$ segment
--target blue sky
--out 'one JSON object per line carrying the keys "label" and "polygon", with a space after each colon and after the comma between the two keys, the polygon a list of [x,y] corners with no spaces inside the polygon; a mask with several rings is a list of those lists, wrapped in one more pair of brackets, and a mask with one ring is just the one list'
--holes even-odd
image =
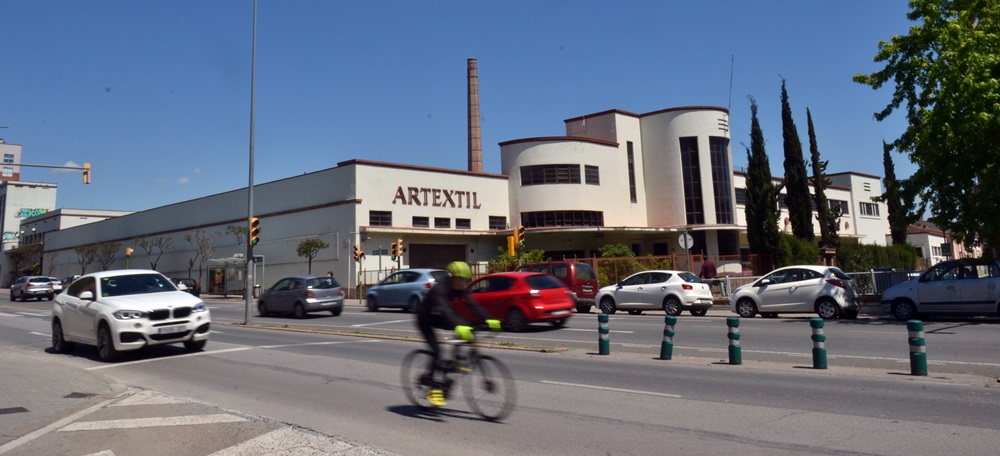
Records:
{"label": "blue sky", "polygon": [[[880,69],[873,59],[879,41],[908,32],[907,5],[903,0],[790,1],[512,1],[258,1],[255,125],[255,182],[262,183],[336,166],[338,162],[357,158],[447,168],[466,169],[466,60],[478,60],[485,172],[500,172],[499,141],[565,134],[563,120],[615,108],[639,114],[678,106],[703,105],[730,107],[734,166],[745,167],[750,124],[748,94],[756,97],[773,175],[782,176],[780,84],[785,77],[791,105],[808,161],[806,107],[812,112],[822,158],[829,161],[828,172],[854,171],[883,176],[881,141],[896,138],[906,126],[898,115],[881,123],[872,118],[892,96],[888,87],[878,91],[852,82],[851,75]],[[23,146],[23,163],[78,166],[88,161],[93,167],[93,184],[82,185],[81,173],[22,167],[22,180],[59,184],[58,208],[141,210],[244,187],[248,181],[253,0],[69,1],[1,0],[0,9],[0,127],[0,139]],[[895,154],[897,175],[904,178],[915,170],[906,157]]]}

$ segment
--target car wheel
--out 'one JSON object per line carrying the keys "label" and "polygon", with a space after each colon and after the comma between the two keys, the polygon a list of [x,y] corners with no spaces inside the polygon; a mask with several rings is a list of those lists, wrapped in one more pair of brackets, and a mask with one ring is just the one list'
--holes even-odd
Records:
{"label": "car wheel", "polygon": [[105,362],[110,362],[115,360],[119,355],[119,353],[114,346],[113,339],[109,327],[105,324],[102,323],[99,328],[98,332],[97,345],[99,359]]}
{"label": "car wheel", "polygon": [[370,312],[374,312],[378,310],[376,299],[374,296],[368,296],[367,300],[367,310]]}
{"label": "car wheel", "polygon": [[840,314],[840,308],[835,302],[829,299],[823,299],[816,304],[815,310],[819,317],[825,320],[838,318]]}
{"label": "car wheel", "polygon": [[407,306],[404,310],[404,311],[414,313],[417,307],[420,303],[420,299],[418,297],[414,296],[412,297],[411,297]]}
{"label": "car wheel", "polygon": [[58,320],[54,320],[52,324],[52,348],[55,353],[63,354],[69,352],[75,347],[75,343],[66,341],[64,337],[63,330],[61,324]]}
{"label": "car wheel", "polygon": [[753,318],[757,314],[758,310],[756,305],[753,301],[748,298],[744,298],[737,302],[736,308],[736,312],[740,317],[745,318]]}
{"label": "car wheel", "polygon": [[51,301],[55,298],[54,297],[53,295],[49,295],[47,298],[47,300]]}
{"label": "car wheel", "polygon": [[549,322],[553,325],[552,326],[556,328],[560,328],[564,326],[567,320],[568,319],[558,319],[556,320],[552,320]]}
{"label": "car wheel", "polygon": [[630,309],[626,312],[630,315],[640,315],[644,312],[642,310],[634,309]]}
{"label": "car wheel", "polygon": [[524,314],[520,310],[515,308],[509,311],[507,315],[507,319],[506,324],[508,331],[515,332],[521,332],[525,330],[527,326]]}
{"label": "car wheel", "polygon": [[28,299],[26,295],[22,293],[20,296],[20,301],[23,302],[27,302]]}
{"label": "car wheel", "polygon": [[614,300],[610,296],[606,296],[601,299],[599,304],[599,308],[602,313],[609,314],[615,314],[617,310]]}
{"label": "car wheel", "polygon": [[699,309],[697,310],[692,310],[691,309],[690,314],[694,316],[705,316],[707,313],[708,309]]}
{"label": "car wheel", "polygon": [[914,304],[907,300],[898,300],[892,304],[891,310],[893,315],[899,320],[904,321],[914,318],[916,315],[916,310]]}
{"label": "car wheel", "polygon": [[673,296],[669,296],[664,300],[663,305],[663,309],[667,315],[673,316],[677,316],[681,314],[682,310],[681,303],[679,299]]}
{"label": "car wheel", "polygon": [[187,351],[192,352],[198,352],[203,350],[206,345],[207,340],[203,340],[197,341],[190,340],[184,342],[184,346]]}
{"label": "car wheel", "polygon": [[293,314],[294,318],[298,319],[302,319],[306,317],[306,312],[304,306],[300,303],[296,303],[293,309]]}
{"label": "car wheel", "polygon": [[334,315],[335,317],[341,315],[342,311],[342,307],[340,308],[334,309],[330,311],[333,317]]}
{"label": "car wheel", "polygon": [[576,309],[577,313],[590,313],[591,311],[591,305],[589,304],[578,304],[577,306],[576,304]]}
{"label": "car wheel", "polygon": [[267,306],[265,302],[261,301],[258,304],[258,312],[259,316],[264,317],[268,317],[270,313]]}

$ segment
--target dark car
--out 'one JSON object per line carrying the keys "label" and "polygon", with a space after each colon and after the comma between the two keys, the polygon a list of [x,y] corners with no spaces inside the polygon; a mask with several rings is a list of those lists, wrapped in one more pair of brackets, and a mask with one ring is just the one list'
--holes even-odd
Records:
{"label": "dark car", "polygon": [[19,299],[26,302],[28,298],[34,298],[40,300],[44,298],[50,300],[54,298],[54,291],[49,277],[45,276],[25,276],[16,280],[10,287],[10,300],[15,301]]}
{"label": "dark car", "polygon": [[343,309],[344,301],[344,291],[334,277],[326,276],[293,276],[280,279],[277,283],[263,292],[258,299],[258,311],[261,316],[268,316],[272,313],[292,313],[295,318],[304,318],[306,314],[311,312],[330,311],[334,317],[340,315]]}
{"label": "dark car", "polygon": [[428,291],[435,282],[447,279],[449,275],[447,271],[438,269],[409,269],[395,272],[372,287],[365,294],[366,307],[370,311],[376,311],[380,308],[386,307],[391,308],[398,308],[408,311],[412,311],[426,295]]}
{"label": "dark car", "polygon": [[521,271],[540,272],[549,274],[555,277],[571,291],[577,312],[582,313],[588,313],[595,304],[595,297],[600,288],[596,273],[590,265],[580,262],[552,261],[554,262],[525,264],[516,270]]}
{"label": "dark car", "polygon": [[[469,295],[482,306],[488,315],[502,321],[509,331],[517,332],[525,330],[528,324],[539,322],[547,322],[558,328],[564,325],[571,316],[574,304],[571,294],[560,282],[550,275],[541,273],[521,272],[507,272],[484,276],[470,283],[468,287]],[[455,309],[464,318],[475,321],[475,316],[464,306],[460,306]]]}
{"label": "dark car", "polygon": [[170,280],[182,290],[192,294],[197,297],[200,297],[200,286],[196,280],[192,278],[171,278]]}

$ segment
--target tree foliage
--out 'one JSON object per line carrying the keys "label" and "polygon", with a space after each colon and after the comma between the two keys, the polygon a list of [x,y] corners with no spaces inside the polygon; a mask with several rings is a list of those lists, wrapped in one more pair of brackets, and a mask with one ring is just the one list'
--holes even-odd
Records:
{"label": "tree foliage", "polygon": [[226,233],[234,236],[236,240],[236,244],[240,253],[246,255],[247,239],[249,235],[249,226],[229,225],[226,229]]}
{"label": "tree foliage", "polygon": [[23,244],[11,249],[6,252],[11,259],[14,265],[15,272],[18,276],[24,272],[31,274],[35,274],[35,268],[42,253],[43,249],[43,245],[38,242],[33,244]]}
{"label": "tree foliage", "polygon": [[[158,263],[164,252],[173,247],[173,238],[165,236],[140,236],[133,239],[132,243],[145,251],[150,264],[150,269],[156,270]],[[156,253],[154,257],[154,252]]]}
{"label": "tree foliage", "polygon": [[772,177],[768,158],[766,152],[764,139],[757,115],[757,104],[753,98],[749,97],[751,109],[751,146],[746,148],[748,159],[748,166],[746,186],[747,198],[745,209],[747,224],[747,234],[750,253],[773,255],[778,251],[779,234],[778,223],[779,214],[778,209],[778,200],[782,185],[775,183]]}
{"label": "tree foliage", "polygon": [[912,176],[901,182],[900,191],[914,195],[930,207],[932,221],[948,231],[957,240],[971,245],[984,244],[987,253],[996,256],[1000,240],[1000,95],[1000,2],[993,0],[911,0],[907,18],[914,22],[907,35],[898,35],[880,43],[873,61],[886,64],[882,69],[870,74],[856,74],[853,80],[877,90],[888,84],[895,85],[891,102],[874,116],[878,121],[884,120],[897,111],[904,111],[909,126],[893,144],[899,151],[907,154],[918,167]]}
{"label": "tree foliage", "polygon": [[[883,148],[884,182],[885,191],[882,196],[877,198],[878,201],[885,202],[887,207],[887,216],[890,227],[890,232],[893,245],[902,245],[907,243],[907,227],[919,218],[919,213],[906,210],[913,207],[912,194],[906,195],[901,191],[900,183],[895,174],[895,169],[891,154],[893,146],[883,141]],[[907,195],[911,198],[909,202],[903,200]]]}
{"label": "tree foliage", "polygon": [[821,160],[810,110],[807,107],[807,124],[810,147],[813,189],[813,196],[817,210],[817,220],[820,227],[821,237],[820,246],[832,248],[837,248],[839,244],[839,218],[841,214],[841,209],[839,205],[832,209],[826,196],[826,189],[831,183],[826,173],[828,162]]}
{"label": "tree foliage", "polygon": [[812,218],[811,196],[809,192],[807,175],[805,167],[801,142],[793,119],[786,88],[786,81],[782,78],[781,93],[782,115],[782,130],[784,154],[785,189],[786,193],[785,200],[789,213],[793,234],[798,238],[811,241],[814,237]]}
{"label": "tree foliage", "polygon": [[80,274],[82,275],[86,274],[86,268],[95,261],[98,253],[96,244],[78,246],[74,248],[74,251],[77,255],[78,264],[80,264],[81,268]]}
{"label": "tree foliage", "polygon": [[776,256],[776,266],[780,267],[792,265],[814,265],[820,263],[820,259],[818,246],[810,240],[801,239],[793,235],[780,233],[779,247]]}
{"label": "tree foliage", "polygon": [[307,258],[308,262],[308,274],[311,274],[311,268],[313,259],[318,255],[320,251],[329,247],[329,243],[317,238],[311,238],[309,239],[305,239],[300,242],[297,247],[297,253],[299,257]]}
{"label": "tree foliage", "polygon": [[101,266],[103,271],[107,271],[112,265],[116,259],[117,254],[122,247],[122,243],[112,242],[103,242],[95,245],[95,258]]}
{"label": "tree foliage", "polygon": [[214,243],[219,233],[210,233],[201,229],[197,229],[185,234],[185,240],[191,244],[195,251],[194,256],[189,259],[188,277],[191,277],[191,272],[195,264],[198,264],[198,271],[197,281],[205,283],[202,278],[203,268],[204,264],[209,258],[214,250]]}

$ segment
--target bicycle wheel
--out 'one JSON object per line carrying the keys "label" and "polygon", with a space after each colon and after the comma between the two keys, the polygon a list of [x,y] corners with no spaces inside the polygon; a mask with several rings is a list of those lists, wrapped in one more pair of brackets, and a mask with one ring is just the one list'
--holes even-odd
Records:
{"label": "bicycle wheel", "polygon": [[433,379],[431,374],[427,369],[431,364],[433,357],[432,351],[427,350],[415,350],[406,355],[402,363],[401,370],[401,383],[405,394],[408,400],[413,404],[422,408],[431,408],[433,407],[427,399],[428,392],[431,388],[431,383]]}
{"label": "bicycle wheel", "polygon": [[493,421],[502,419],[509,415],[515,406],[516,398],[516,393],[514,380],[508,368],[497,359],[487,355],[480,355],[473,364],[471,373],[464,376],[463,385],[467,402],[474,412],[487,419]]}

